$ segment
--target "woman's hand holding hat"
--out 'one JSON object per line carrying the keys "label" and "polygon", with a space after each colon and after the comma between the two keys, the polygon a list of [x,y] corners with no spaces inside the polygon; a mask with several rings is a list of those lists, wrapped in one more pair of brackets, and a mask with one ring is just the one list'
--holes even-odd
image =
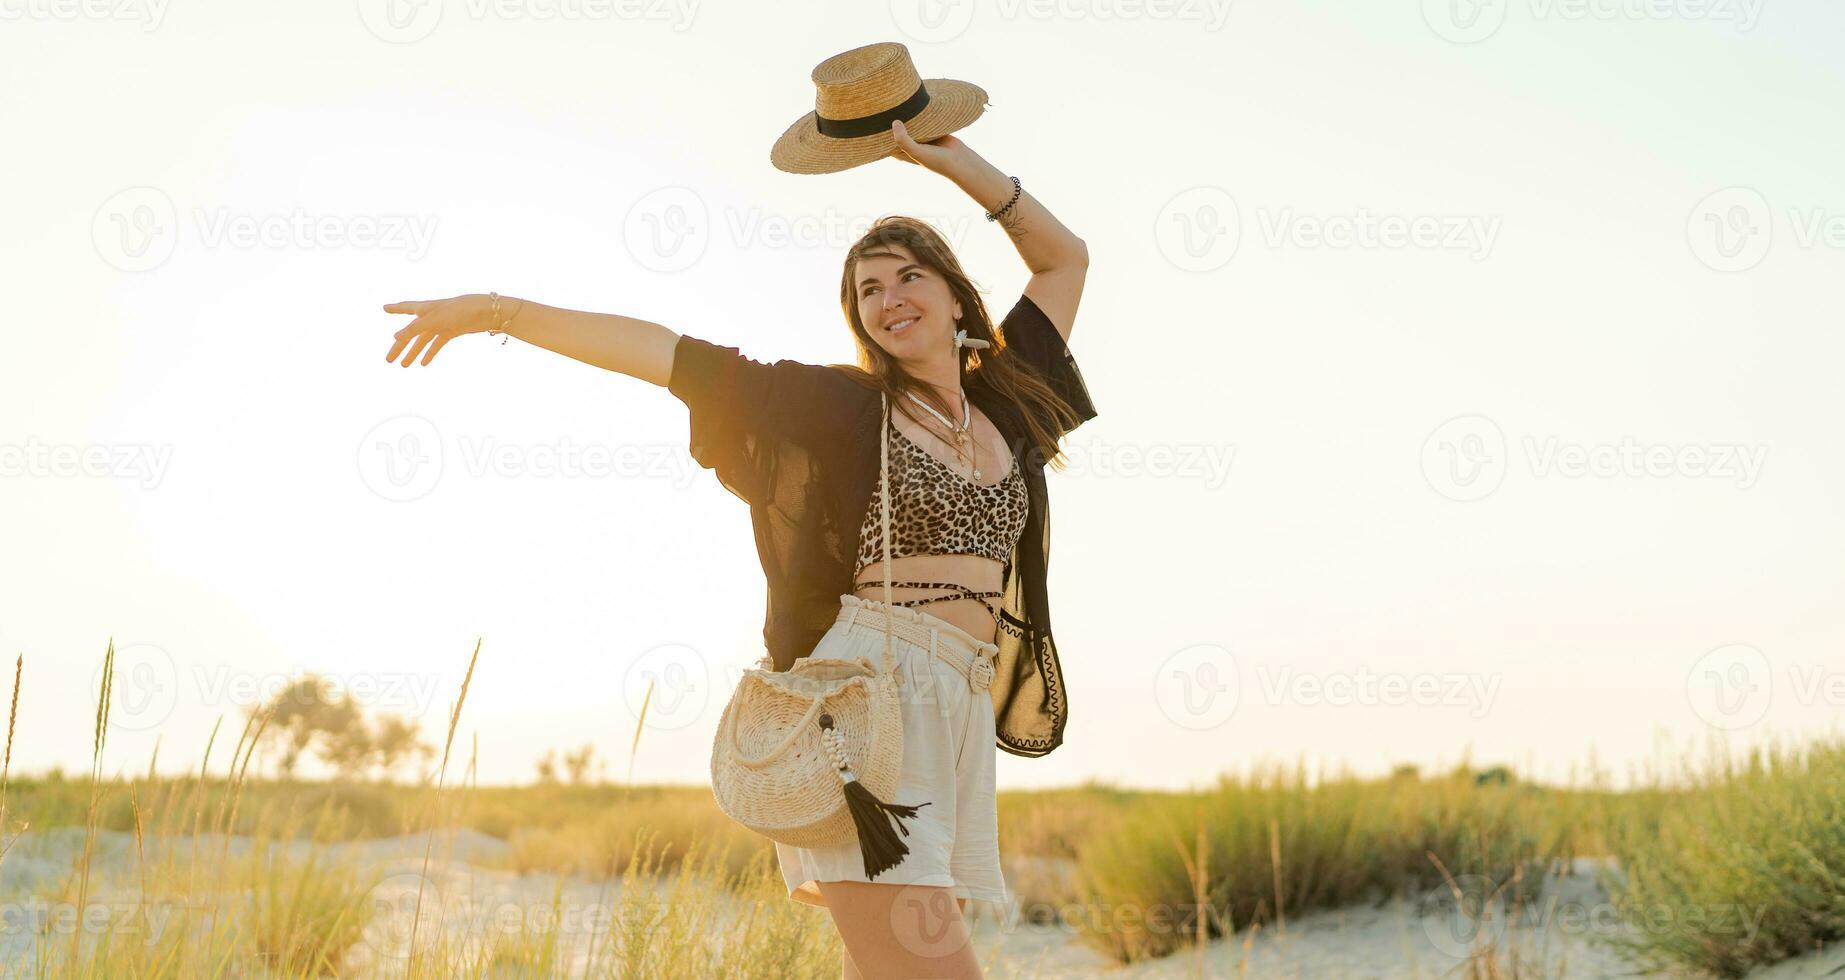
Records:
{"label": "woman's hand holding hat", "polygon": [[896,144],[890,154],[893,158],[909,163],[920,165],[936,173],[945,175],[972,155],[972,150],[962,141],[952,134],[947,134],[925,143],[919,143],[912,139],[902,120],[893,120],[892,125],[892,134]]}
{"label": "woman's hand holding hat", "polygon": [[[973,83],[950,78],[921,78],[904,44],[886,41],[860,46],[824,59],[810,74],[815,87],[814,109],[798,117],[770,148],[771,163],[784,172],[803,174],[835,173],[892,156],[941,172],[959,162],[959,155],[972,153],[950,135],[981,117],[988,100],[985,90]],[[910,140],[911,132],[918,134],[920,142]]]}

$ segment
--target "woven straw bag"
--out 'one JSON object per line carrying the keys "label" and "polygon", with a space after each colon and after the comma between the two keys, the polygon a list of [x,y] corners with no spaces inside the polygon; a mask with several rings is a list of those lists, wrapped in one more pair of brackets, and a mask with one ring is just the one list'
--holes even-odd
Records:
{"label": "woven straw bag", "polygon": [[[902,822],[928,803],[905,806],[889,804],[897,788],[903,751],[903,723],[891,628],[886,616],[884,661],[800,658],[787,673],[760,667],[745,671],[724,710],[716,732],[711,759],[712,787],[720,809],[743,826],[775,841],[795,847],[824,847],[858,839],[869,879],[900,862],[909,850],[898,835],[909,835]],[[882,394],[885,427],[881,436],[883,555],[890,556],[889,398]],[[891,602],[891,562],[884,561],[884,602]]]}

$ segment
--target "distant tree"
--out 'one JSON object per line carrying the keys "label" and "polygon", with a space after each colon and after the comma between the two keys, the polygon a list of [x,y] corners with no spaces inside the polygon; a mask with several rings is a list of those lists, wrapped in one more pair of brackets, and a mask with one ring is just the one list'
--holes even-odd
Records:
{"label": "distant tree", "polygon": [[542,785],[551,785],[559,783],[555,750],[548,750],[545,755],[536,762],[537,778],[538,783]]}
{"label": "distant tree", "polygon": [[285,778],[293,777],[300,760],[332,720],[329,716],[333,698],[330,684],[323,678],[311,674],[293,680],[264,705],[254,706],[248,710],[253,717],[266,710],[270,712],[270,719],[263,733],[264,740],[280,744],[280,757],[277,762],[278,774]]}
{"label": "distant tree", "polygon": [[569,780],[572,785],[584,785],[594,757],[593,745],[586,743],[577,752],[564,755],[564,766],[569,775]]}
{"label": "distant tree", "polygon": [[311,673],[293,680],[269,702],[248,709],[253,716],[267,710],[272,714],[263,734],[264,741],[279,745],[278,775],[292,778],[303,755],[312,750],[343,779],[363,779],[377,766],[387,776],[408,757],[431,758],[434,750],[417,739],[418,725],[399,715],[382,715],[375,724],[368,723],[362,706],[350,693],[336,694],[327,678]]}
{"label": "distant tree", "polygon": [[381,718],[372,736],[372,745],[375,761],[387,777],[391,777],[402,764],[414,757],[418,763],[426,765],[434,760],[436,750],[433,746],[418,739],[419,725],[414,721],[395,714]]}

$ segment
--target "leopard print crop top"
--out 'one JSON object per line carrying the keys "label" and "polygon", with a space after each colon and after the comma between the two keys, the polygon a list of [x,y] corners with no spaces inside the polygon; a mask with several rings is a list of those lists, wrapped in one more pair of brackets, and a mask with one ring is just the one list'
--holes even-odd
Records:
{"label": "leopard print crop top", "polygon": [[[893,426],[897,434],[890,453],[890,478],[902,489],[892,501],[890,534],[895,557],[931,554],[974,554],[1007,563],[1024,527],[1029,495],[1016,460],[1008,460],[1010,471],[1006,478],[993,484],[980,484],[967,479]],[[854,575],[882,557],[882,475],[861,525]]]}

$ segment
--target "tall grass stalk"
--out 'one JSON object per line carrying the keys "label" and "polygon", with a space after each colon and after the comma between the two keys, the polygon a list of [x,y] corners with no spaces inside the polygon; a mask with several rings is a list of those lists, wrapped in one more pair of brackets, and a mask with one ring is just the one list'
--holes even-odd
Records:
{"label": "tall grass stalk", "polygon": [[[472,654],[457,697],[451,711],[440,764],[434,788],[435,797],[432,806],[440,799],[440,794],[445,782],[446,768],[460,712],[464,704],[481,646],[481,638],[477,638],[477,644]],[[412,920],[406,971],[407,976],[415,976],[417,949],[417,932],[420,921],[424,886],[427,880],[430,855],[433,849],[434,829],[433,824],[428,831],[421,872],[419,876],[417,894]]]}
{"label": "tall grass stalk", "polygon": [[[85,845],[81,860],[81,874],[76,906],[80,917],[86,912],[91,859],[94,853],[97,801],[100,788],[101,760],[107,732],[107,722],[113,684],[113,673],[115,654],[111,636],[106,652],[100,679],[94,728],[90,780],[89,806],[87,811]],[[73,929],[69,957],[73,967],[77,960],[83,929]]]}
{"label": "tall grass stalk", "polygon": [[648,687],[643,700],[631,745],[625,782],[631,786],[633,769],[651,698],[657,678],[650,676]]}
{"label": "tall grass stalk", "polygon": [[[9,707],[4,756],[0,761],[0,866],[3,866],[6,854],[13,844],[13,840],[7,839],[11,822],[7,796],[10,779],[10,760],[18,709],[20,687],[23,668],[23,652],[16,656],[15,673]],[[19,829],[23,832],[27,824],[22,823]]]}

